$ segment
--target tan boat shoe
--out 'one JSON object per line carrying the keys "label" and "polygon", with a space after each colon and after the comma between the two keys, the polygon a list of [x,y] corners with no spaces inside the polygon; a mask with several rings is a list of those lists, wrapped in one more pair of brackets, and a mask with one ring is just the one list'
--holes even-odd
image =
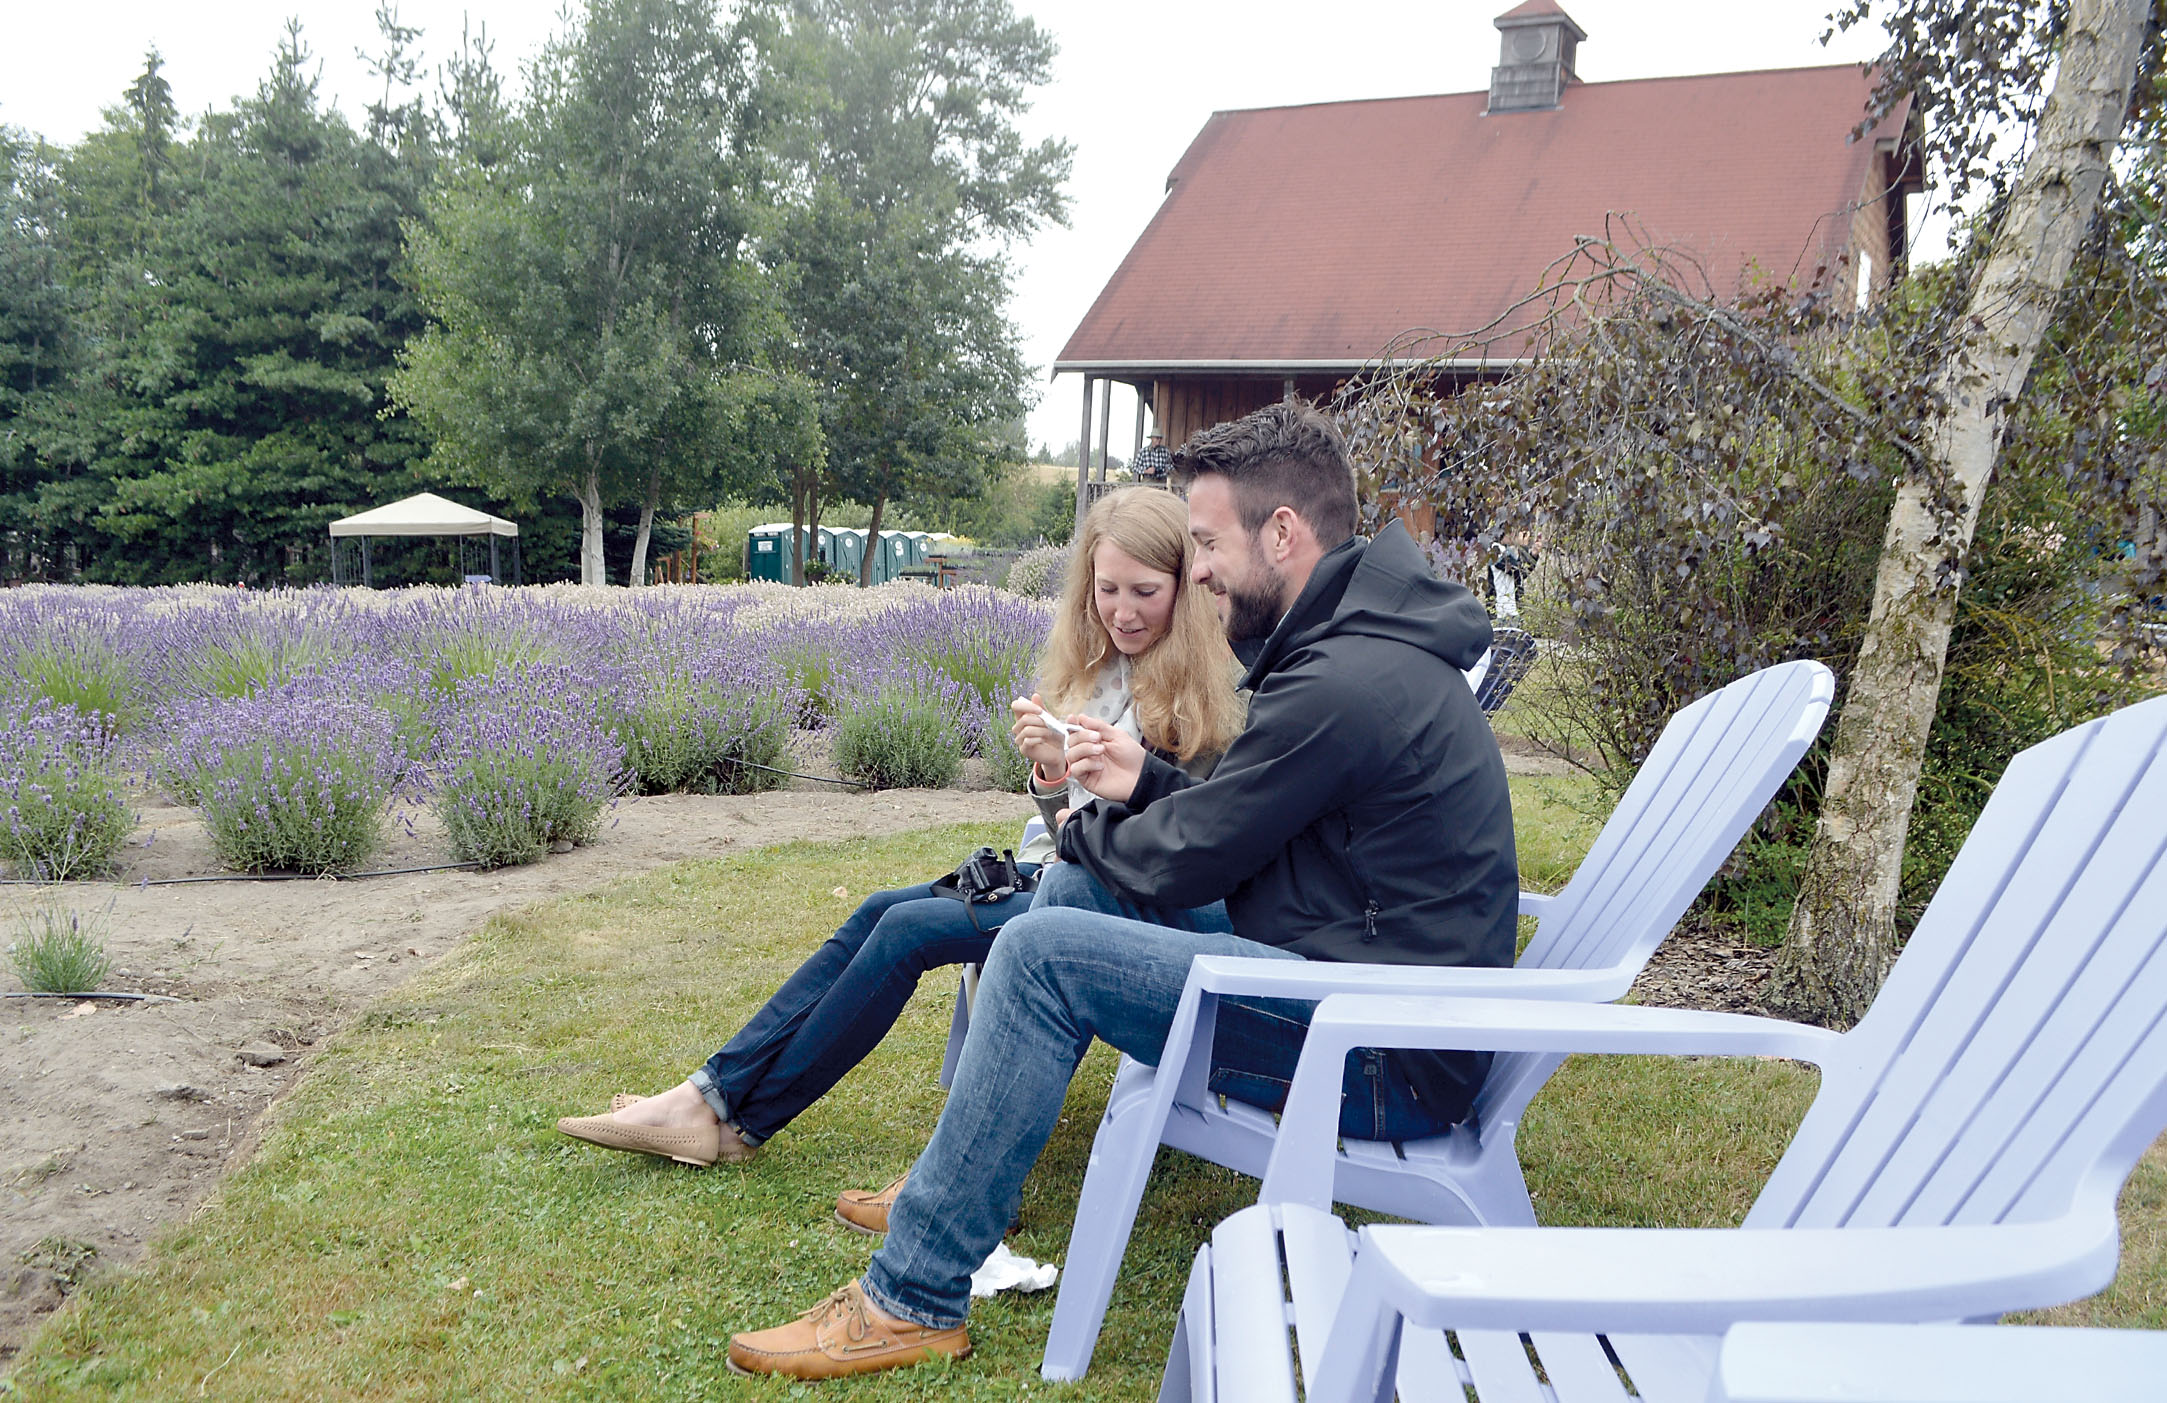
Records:
{"label": "tan boat shoe", "polygon": [[734,1335],[728,1344],[728,1367],[738,1374],[770,1374],[803,1380],[833,1379],[923,1363],[942,1356],[962,1358],[972,1353],[967,1331],[962,1325],[942,1329],[903,1322],[885,1323],[875,1319],[855,1279],[786,1326]]}
{"label": "tan boat shoe", "polygon": [[612,1115],[561,1118],[556,1125],[560,1133],[601,1147],[657,1156],[697,1167],[708,1167],[718,1162],[741,1163],[752,1158],[758,1150],[745,1144],[731,1128],[718,1124],[699,1127],[659,1127],[629,1124],[618,1120]]}
{"label": "tan boat shoe", "polygon": [[642,1096],[628,1093],[615,1093],[611,1099],[609,1109],[611,1113],[620,1111],[631,1105],[635,1104],[647,1098]]}
{"label": "tan boat shoe", "polygon": [[888,1230],[889,1213],[909,1177],[907,1171],[880,1191],[845,1190],[837,1198],[835,1216],[837,1221],[855,1231],[873,1235],[885,1234]]}

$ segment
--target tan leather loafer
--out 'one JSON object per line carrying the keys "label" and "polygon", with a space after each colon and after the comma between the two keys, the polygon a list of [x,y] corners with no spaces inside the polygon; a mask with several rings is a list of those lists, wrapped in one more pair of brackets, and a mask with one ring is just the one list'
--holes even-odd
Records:
{"label": "tan leather loafer", "polygon": [[658,1127],[628,1124],[611,1115],[559,1119],[557,1131],[573,1138],[606,1148],[646,1154],[697,1167],[710,1167],[718,1161],[736,1163],[751,1159],[756,1152],[727,1127],[718,1124],[701,1127]]}
{"label": "tan leather loafer", "polygon": [[908,1179],[908,1171],[879,1191],[845,1190],[838,1196],[835,1215],[837,1221],[854,1230],[873,1235],[885,1234],[888,1230],[889,1212]]}
{"label": "tan leather loafer", "polygon": [[609,1108],[610,1112],[615,1113],[646,1098],[640,1095],[625,1093],[617,1093],[612,1096]]}
{"label": "tan leather loafer", "polygon": [[972,1350],[964,1325],[941,1329],[905,1323],[885,1324],[874,1318],[855,1279],[789,1324],[771,1329],[733,1335],[728,1346],[728,1366],[733,1372],[752,1375],[771,1374],[803,1380],[820,1380],[852,1376],[927,1362],[939,1356],[966,1358]]}

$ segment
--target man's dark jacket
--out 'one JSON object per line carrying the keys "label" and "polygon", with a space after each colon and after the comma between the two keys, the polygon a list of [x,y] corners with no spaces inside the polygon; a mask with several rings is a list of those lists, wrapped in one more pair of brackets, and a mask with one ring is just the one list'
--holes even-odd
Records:
{"label": "man's dark jacket", "polygon": [[[1491,644],[1491,628],[1482,604],[1462,586],[1436,580],[1404,527],[1394,522],[1371,541],[1351,540],[1323,556],[1296,602],[1270,635],[1242,684],[1253,689],[1246,727],[1205,781],[1149,756],[1129,804],[1099,803],[1060,830],[1059,850],[1112,889],[1149,904],[1185,909],[1225,898],[1236,935],[1317,959],[1393,964],[1509,966],[1514,960],[1518,882],[1510,803],[1501,753],[1463,675]],[[1395,1053],[1420,1099],[1455,1119],[1481,1082],[1489,1053]]]}

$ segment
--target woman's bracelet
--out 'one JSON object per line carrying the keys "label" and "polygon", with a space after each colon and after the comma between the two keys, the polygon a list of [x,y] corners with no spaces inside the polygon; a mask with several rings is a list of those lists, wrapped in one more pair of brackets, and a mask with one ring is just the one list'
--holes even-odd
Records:
{"label": "woman's bracelet", "polygon": [[1066,781],[1068,774],[1068,768],[1065,763],[1061,773],[1056,776],[1049,776],[1045,773],[1042,763],[1033,761],[1033,770],[1041,786],[1050,786],[1060,784]]}

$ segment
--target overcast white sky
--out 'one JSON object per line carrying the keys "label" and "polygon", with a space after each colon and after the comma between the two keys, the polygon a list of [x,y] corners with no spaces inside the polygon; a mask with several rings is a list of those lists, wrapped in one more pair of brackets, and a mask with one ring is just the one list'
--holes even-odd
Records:
{"label": "overcast white sky", "polygon": [[[1058,135],[1075,144],[1071,227],[1044,231],[1023,251],[1013,309],[1030,361],[1044,371],[1157,207],[1168,171],[1213,110],[1484,89],[1499,50],[1492,19],[1518,0],[1339,0],[1333,6],[1266,0],[1014,0],[1060,43],[1053,79],[1026,122],[1033,136]],[[34,5],[15,0],[0,53],[0,121],[66,144],[94,128],[139,70],[146,48],[159,47],[181,111],[196,114],[254,90],[289,15],[298,17],[323,70],[322,91],[356,121],[375,91],[354,50],[373,44],[375,0],[92,0]],[[1584,81],[1799,66],[1870,59],[1882,46],[1879,30],[1838,35],[1826,49],[1818,42],[1834,0],[1562,0],[1589,37],[1579,48],[1578,71]],[[423,49],[432,63],[455,51],[463,20],[494,37],[499,68],[512,72],[562,23],[554,6],[530,0],[400,0],[400,20],[424,29]],[[1059,447],[1077,435],[1082,390],[1073,376],[1048,383],[1031,420],[1032,438]],[[1122,391],[1113,403],[1114,451],[1127,453],[1134,402]]]}

